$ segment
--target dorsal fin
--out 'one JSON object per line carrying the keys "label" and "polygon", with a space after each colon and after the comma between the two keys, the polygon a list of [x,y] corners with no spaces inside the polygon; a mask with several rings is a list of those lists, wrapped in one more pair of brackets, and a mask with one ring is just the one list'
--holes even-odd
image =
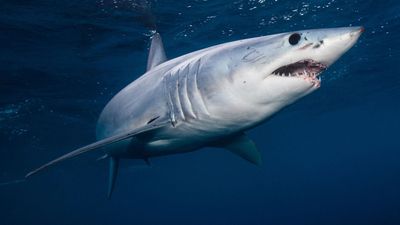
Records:
{"label": "dorsal fin", "polygon": [[162,41],[160,34],[157,32],[152,36],[151,41],[151,43],[148,57],[147,66],[147,71],[148,71],[167,60]]}

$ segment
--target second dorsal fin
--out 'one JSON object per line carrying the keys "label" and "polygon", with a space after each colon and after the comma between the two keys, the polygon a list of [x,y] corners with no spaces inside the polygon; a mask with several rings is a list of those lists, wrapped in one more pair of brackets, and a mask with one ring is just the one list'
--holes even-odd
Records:
{"label": "second dorsal fin", "polygon": [[160,34],[157,32],[152,36],[151,41],[151,43],[148,57],[147,66],[147,71],[148,71],[167,60],[165,52]]}

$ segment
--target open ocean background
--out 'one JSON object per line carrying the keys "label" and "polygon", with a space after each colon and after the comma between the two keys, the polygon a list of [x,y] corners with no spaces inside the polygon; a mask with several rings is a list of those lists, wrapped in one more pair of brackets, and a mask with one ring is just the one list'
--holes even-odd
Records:
{"label": "open ocean background", "polygon": [[168,57],[172,58],[212,45],[245,38],[303,29],[362,25],[366,29],[358,43],[323,75],[322,87],[316,92],[284,110],[270,121],[251,131],[249,135],[257,144],[263,155],[263,166],[257,167],[224,150],[210,148],[191,153],[152,159],[152,169],[139,160],[124,160],[112,200],[107,200],[108,161],[95,161],[99,155],[93,154],[65,162],[23,183],[0,186],[0,225],[34,225],[126,224],[221,225],[268,224],[275,225],[400,224],[400,2],[396,0],[321,0],[290,1],[286,0],[199,0],[195,1],[73,0],[64,1],[42,0],[0,0],[0,183],[23,177],[26,172],[58,156],[95,140],[95,127],[98,116],[105,105],[118,91],[141,75],[145,70],[151,30],[156,28],[162,35]]}

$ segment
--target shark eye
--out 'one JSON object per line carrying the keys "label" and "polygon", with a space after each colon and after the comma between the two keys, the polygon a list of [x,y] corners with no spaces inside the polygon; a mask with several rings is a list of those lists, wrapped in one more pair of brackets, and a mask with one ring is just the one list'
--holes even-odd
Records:
{"label": "shark eye", "polygon": [[299,42],[301,38],[300,34],[296,33],[295,33],[291,35],[290,35],[289,39],[289,43],[292,45],[295,45],[299,43],[297,42]]}

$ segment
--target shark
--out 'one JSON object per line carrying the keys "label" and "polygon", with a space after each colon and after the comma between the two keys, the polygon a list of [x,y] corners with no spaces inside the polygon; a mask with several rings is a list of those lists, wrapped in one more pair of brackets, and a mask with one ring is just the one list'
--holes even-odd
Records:
{"label": "shark", "polygon": [[223,148],[256,165],[261,165],[262,161],[261,153],[252,140],[246,135],[247,131],[259,125],[287,106],[320,88],[321,84],[321,74],[355,44],[363,31],[364,27],[341,27],[339,28],[316,29],[288,32],[246,39],[220,44],[196,51],[168,60],[165,52],[160,34],[156,32],[152,35],[149,51],[146,72],[115,95],[104,108],[99,117],[96,130],[97,141],[72,151],[43,165],[27,174],[25,179],[30,177],[55,164],[88,152],[101,151],[105,153],[102,159],[109,159],[109,173],[108,198],[112,194],[118,172],[120,159],[141,159],[150,164],[150,158],[174,154],[191,152],[207,147]]}

